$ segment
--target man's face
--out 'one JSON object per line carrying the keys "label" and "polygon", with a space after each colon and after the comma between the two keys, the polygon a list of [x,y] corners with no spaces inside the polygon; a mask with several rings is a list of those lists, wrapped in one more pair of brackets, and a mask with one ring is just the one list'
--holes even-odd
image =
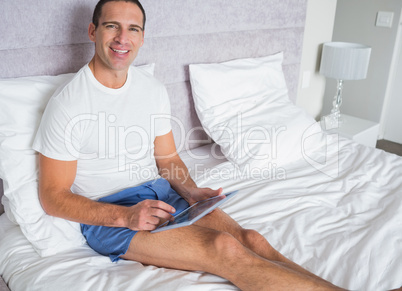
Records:
{"label": "man's face", "polygon": [[122,2],[116,2],[112,1],[105,4],[102,9],[102,13],[99,20],[99,24],[96,30],[94,25],[90,23],[89,30],[89,37],[95,44],[95,62],[103,69],[115,71],[126,71],[137,55],[140,48],[143,44],[144,38],[144,33],[142,28],[143,20],[143,16],[139,7],[133,3],[121,1]]}

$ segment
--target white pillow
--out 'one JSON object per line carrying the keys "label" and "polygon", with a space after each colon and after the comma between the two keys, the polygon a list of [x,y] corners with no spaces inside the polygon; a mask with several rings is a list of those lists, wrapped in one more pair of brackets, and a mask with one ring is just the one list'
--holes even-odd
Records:
{"label": "white pillow", "polygon": [[230,161],[240,166],[250,166],[254,169],[262,170],[276,167],[282,167],[303,158],[304,151],[309,151],[323,143],[323,136],[318,123],[301,109],[293,104],[288,97],[287,87],[282,70],[283,52],[266,57],[242,59],[216,64],[202,64],[190,65],[190,78],[196,111],[205,130],[215,142],[221,146],[222,151]]}
{"label": "white pillow", "polygon": [[[38,173],[37,154],[32,148],[32,144],[44,110],[49,99],[58,87],[72,78],[75,74],[66,74],[57,76],[42,76],[7,79],[0,80],[0,177],[4,183],[4,195],[2,201],[5,207],[5,211],[9,219],[19,224],[23,233],[32,244],[36,251],[42,256],[48,256],[84,244],[85,240],[80,231],[79,224],[62,219],[46,215],[41,207],[38,196]],[[154,64],[138,67],[153,75]]]}

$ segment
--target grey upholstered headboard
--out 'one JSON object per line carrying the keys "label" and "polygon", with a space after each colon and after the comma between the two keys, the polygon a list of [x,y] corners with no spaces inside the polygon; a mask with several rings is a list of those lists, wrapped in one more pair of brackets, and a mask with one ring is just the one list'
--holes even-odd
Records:
{"label": "grey upholstered headboard", "polygon": [[[238,58],[264,56],[284,50],[284,70],[289,89],[290,98],[294,101],[296,97],[307,1],[305,0],[141,0],[149,18],[146,26],[145,43],[134,64],[156,63],[155,76],[166,85],[171,101],[173,115],[183,122],[187,133],[192,128],[200,126],[193,104],[187,66],[192,63],[205,63],[225,61]],[[93,45],[87,37],[87,28],[91,18],[92,12],[97,0],[34,0],[1,0],[0,34],[2,39],[0,43],[0,78],[8,78],[37,75],[54,75],[76,71],[91,59],[93,52]],[[200,141],[191,145],[196,148],[208,139],[203,131],[197,129],[189,138]],[[177,125],[173,124],[177,144],[182,139]]]}

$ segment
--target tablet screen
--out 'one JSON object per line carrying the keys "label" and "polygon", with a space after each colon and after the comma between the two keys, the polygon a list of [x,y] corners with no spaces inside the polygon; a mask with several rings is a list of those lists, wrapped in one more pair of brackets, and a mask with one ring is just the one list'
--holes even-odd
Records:
{"label": "tablet screen", "polygon": [[206,200],[201,201],[186,209],[176,216],[175,215],[175,220],[168,223],[168,225],[172,225],[185,222],[193,219],[204,212],[206,210],[217,203],[225,198],[225,196],[221,195],[219,196],[213,197]]}
{"label": "tablet screen", "polygon": [[168,221],[164,223],[152,232],[156,232],[169,229],[176,228],[182,226],[186,226],[191,224],[204,216],[209,213],[220,205],[225,201],[230,198],[238,192],[236,191],[223,195],[221,195],[197,202],[174,217],[174,221]]}

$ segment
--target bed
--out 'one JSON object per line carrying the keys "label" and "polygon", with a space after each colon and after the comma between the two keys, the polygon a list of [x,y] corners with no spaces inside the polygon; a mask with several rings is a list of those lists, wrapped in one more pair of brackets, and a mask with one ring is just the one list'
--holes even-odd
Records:
{"label": "bed", "polygon": [[[402,158],[379,150],[363,146],[336,135],[323,132],[319,124],[295,104],[307,1],[296,0],[248,1],[233,0],[177,1],[142,0],[148,19],[145,43],[134,65],[151,72],[166,85],[172,104],[173,128],[177,147],[193,178],[199,186],[222,187],[227,191],[239,189],[239,194],[225,204],[222,208],[244,227],[258,230],[283,254],[312,272],[339,286],[352,290],[386,290],[402,287]],[[0,220],[0,273],[3,279],[0,289],[23,290],[238,290],[229,281],[207,273],[178,271],[126,261],[111,263],[109,259],[96,253],[85,244],[75,224],[45,215],[37,199],[37,155],[30,147],[44,108],[53,91],[93,57],[93,45],[87,40],[86,31],[96,0],[82,2],[78,0],[47,1],[0,1],[0,11],[7,11],[7,17],[0,19],[3,41],[0,45],[0,173],[4,190]]]}

